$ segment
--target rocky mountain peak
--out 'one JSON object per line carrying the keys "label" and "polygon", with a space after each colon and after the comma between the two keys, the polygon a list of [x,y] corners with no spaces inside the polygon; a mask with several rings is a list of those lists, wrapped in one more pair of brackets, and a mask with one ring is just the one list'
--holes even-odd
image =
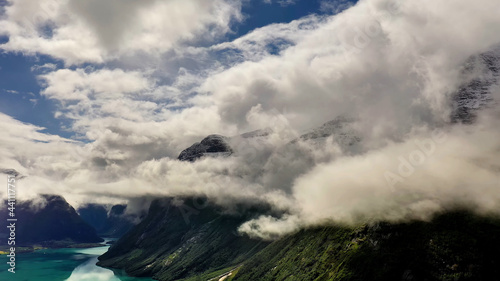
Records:
{"label": "rocky mountain peak", "polygon": [[228,138],[224,136],[213,134],[215,135],[210,135],[203,139],[201,142],[193,144],[192,146],[182,151],[178,157],[178,160],[183,161],[188,161],[192,162],[196,160],[205,156],[217,156],[222,155],[227,156],[232,154],[233,152],[228,142]]}
{"label": "rocky mountain peak", "polygon": [[500,48],[497,48],[473,57],[466,62],[463,75],[466,77],[473,77],[465,82],[452,97],[452,114],[451,119],[453,123],[474,123],[478,110],[492,105],[493,99],[490,89],[500,81]]}

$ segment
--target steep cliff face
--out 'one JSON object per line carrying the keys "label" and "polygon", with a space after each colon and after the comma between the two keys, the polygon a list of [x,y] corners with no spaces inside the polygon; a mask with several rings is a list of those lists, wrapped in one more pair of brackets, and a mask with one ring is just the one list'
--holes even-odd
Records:
{"label": "steep cliff face", "polygon": [[[72,206],[68,204],[63,197],[55,195],[42,195],[39,199],[32,201],[18,202],[15,210],[17,219],[16,226],[16,246],[30,246],[36,244],[47,246],[64,246],[73,243],[94,243],[103,241],[96,233],[94,229],[83,220],[80,217]],[[7,217],[7,209],[0,210],[0,217],[4,222]],[[0,235],[6,236],[5,228],[0,229]],[[5,239],[0,239],[1,244],[7,243]]]}
{"label": "steep cliff face", "polygon": [[107,253],[99,257],[99,265],[101,266],[125,269],[128,274],[135,276],[152,276],[161,280],[176,280],[237,265],[249,258],[267,245],[269,243],[240,236],[236,232],[238,225],[250,218],[250,214],[258,212],[244,208],[239,212],[225,214],[222,209],[205,202],[201,198],[167,199],[155,200],[151,205],[147,217],[112,246]]}

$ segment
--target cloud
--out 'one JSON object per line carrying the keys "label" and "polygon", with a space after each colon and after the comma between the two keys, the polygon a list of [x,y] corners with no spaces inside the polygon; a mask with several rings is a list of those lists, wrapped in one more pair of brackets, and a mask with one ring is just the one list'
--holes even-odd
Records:
{"label": "cloud", "polygon": [[318,165],[310,172],[297,178],[293,186],[293,195],[296,208],[290,209],[290,214],[281,218],[263,217],[247,222],[240,227],[239,232],[268,239],[292,232],[302,227],[332,223],[356,224],[383,220],[398,222],[411,219],[428,220],[435,213],[458,206],[468,207],[481,213],[498,215],[500,179],[500,167],[498,145],[499,133],[492,128],[498,127],[498,120],[489,120],[478,127],[457,126],[443,133],[438,142],[434,141],[431,133],[425,130],[409,137],[405,141],[393,144],[382,149],[351,157],[341,157],[332,162]]}
{"label": "cloud", "polygon": [[[459,72],[463,64],[472,54],[486,50],[498,42],[493,33],[493,18],[487,15],[481,20],[474,21],[477,29],[473,31],[468,23],[457,23],[462,10],[445,5],[433,7],[431,11],[421,7],[417,10],[410,2],[394,11],[387,1],[365,1],[339,15],[331,17],[317,28],[313,28],[294,45],[284,50],[280,56],[268,56],[256,62],[247,61],[208,78],[200,89],[213,93],[213,98],[223,119],[229,122],[237,122],[240,126],[263,127],[265,124],[251,124],[246,116],[261,104],[264,114],[277,108],[300,130],[333,118],[337,115],[346,113],[358,115],[363,120],[370,120],[370,124],[364,124],[368,133],[381,140],[381,133],[388,137],[401,135],[416,122],[426,123],[444,121],[449,117],[449,108],[447,103],[459,80]],[[473,15],[484,14],[483,7],[471,7]],[[469,36],[455,36],[458,30],[470,30]],[[428,24],[422,25],[416,18],[427,17]],[[441,14],[453,14],[442,19]],[[427,120],[433,118],[440,120]]]}
{"label": "cloud", "polygon": [[[262,217],[241,225],[240,232],[271,239],[301,227],[331,222],[352,223],[381,220],[425,219],[434,212],[459,204],[473,205],[478,211],[498,211],[499,161],[498,109],[499,93],[498,81],[478,70],[485,68],[479,60],[469,59],[488,50],[498,53],[498,1],[482,0],[474,3],[464,0],[433,2],[426,0],[415,1],[365,0],[335,15],[325,16],[311,15],[289,23],[264,26],[230,42],[215,39],[229,31],[231,20],[239,18],[239,3],[215,1],[152,1],[139,5],[135,1],[113,10],[116,1],[60,4],[50,18],[52,34],[42,35],[44,29],[26,32],[17,23],[45,2],[34,4],[19,0],[9,7],[1,29],[12,36],[4,49],[44,53],[69,63],[114,61],[108,65],[47,70],[39,76],[43,89],[42,94],[58,103],[57,117],[71,120],[70,128],[81,141],[69,140],[43,133],[43,128],[23,123],[0,114],[3,146],[0,150],[2,169],[14,168],[27,177],[19,184],[30,194],[54,192],[64,195],[74,205],[92,201],[126,201],[139,197],[205,195],[218,204],[228,206],[240,201],[264,201],[286,214],[281,217]],[[467,126],[451,123],[452,97],[463,84],[476,79],[493,79],[485,91],[492,96],[491,108],[482,110],[475,124]],[[207,158],[191,164],[175,160],[183,149],[213,132],[229,136],[236,153],[230,158]],[[350,122],[330,123],[337,136],[321,135],[321,130],[315,130],[320,139],[297,139],[301,134],[339,116]],[[249,139],[234,137],[249,130],[272,128],[270,135]],[[134,52],[145,52],[145,62],[153,61],[158,53],[159,67],[150,67]],[[201,46],[196,39],[199,34],[208,34],[210,44]],[[94,11],[114,10],[105,29],[106,18]],[[73,9],[74,18],[64,18],[62,9]],[[445,133],[445,142],[434,140],[436,131]],[[127,14],[130,18],[121,25],[115,21]],[[168,21],[176,21],[176,29]]]}
{"label": "cloud", "polygon": [[60,101],[68,101],[81,100],[98,99],[105,100],[123,97],[127,94],[139,92],[148,89],[150,82],[140,72],[125,72],[120,69],[111,70],[103,69],[88,73],[83,69],[70,70],[68,69],[62,69],[39,76],[43,81],[46,86],[41,94],[51,99],[56,99]]}
{"label": "cloud", "polygon": [[274,240],[282,236],[282,235],[292,233],[297,231],[300,229],[301,223],[296,217],[292,216],[286,216],[281,219],[276,218],[268,216],[262,216],[257,219],[246,222],[240,226],[238,230],[242,233],[248,234],[252,238],[268,240]]}
{"label": "cloud", "polygon": [[15,94],[15,95],[19,94],[19,92],[14,90],[6,90],[4,91],[10,94]]}
{"label": "cloud", "polygon": [[241,56],[242,61],[258,61],[270,55],[276,55],[299,42],[312,30],[318,28],[321,23],[324,23],[325,18],[314,15],[295,20],[289,23],[275,24],[271,24],[254,30],[249,33],[230,42],[221,43],[210,47],[210,50],[230,52],[228,51],[233,51],[237,53]]}
{"label": "cloud", "polygon": [[[312,172],[297,180],[294,187],[294,195],[303,207],[304,216],[311,221],[319,221],[329,219],[347,222],[356,222],[360,219],[374,219],[399,220],[429,215],[425,213],[425,207],[437,211],[458,204],[471,204],[480,209],[494,211],[500,202],[497,195],[500,181],[497,142],[492,140],[498,137],[498,133],[487,127],[477,129],[457,127],[446,135],[442,142],[433,142],[429,133],[409,137],[404,142],[392,145],[378,151],[371,152],[361,156],[339,159],[332,163],[316,167]],[[431,143],[436,148],[426,151],[419,143]],[[496,122],[490,126],[498,126]]]}
{"label": "cloud", "polygon": [[[284,6],[293,5],[296,3],[296,0],[276,0],[278,1],[273,1],[279,4],[284,7]],[[272,4],[274,2],[271,0],[263,0],[264,3],[268,4]]]}
{"label": "cloud", "polygon": [[36,185],[48,188],[44,192],[42,188],[30,188],[28,192],[23,191],[20,184],[17,195],[21,198],[30,198],[40,194],[52,191],[58,193],[65,191],[56,187],[58,179],[53,172],[57,171],[63,175],[69,169],[76,167],[74,161],[80,161],[80,159],[75,141],[62,138],[61,137],[47,134],[41,132],[44,128],[20,122],[4,114],[0,114],[0,124],[2,131],[7,132],[0,137],[2,144],[2,148],[0,149],[1,169],[13,169],[23,176],[22,182],[27,181],[30,176],[36,178],[40,175],[40,182]]}
{"label": "cloud", "polygon": [[56,70],[57,69],[57,65],[53,63],[46,63],[42,65],[36,65],[32,67],[31,66],[31,71],[34,72],[39,72],[43,73]]}
{"label": "cloud", "polygon": [[128,54],[143,53],[157,56],[167,51],[182,41],[198,39],[211,40],[228,32],[232,21],[241,19],[239,1],[212,0],[172,1],[149,0],[145,1],[129,1],[125,2],[112,0],[106,1],[43,0],[34,2],[25,0],[11,0],[5,10],[5,15],[1,21],[0,34],[8,36],[10,41],[1,45],[3,50],[20,52],[45,54],[64,61],[68,65],[87,63],[102,63]]}

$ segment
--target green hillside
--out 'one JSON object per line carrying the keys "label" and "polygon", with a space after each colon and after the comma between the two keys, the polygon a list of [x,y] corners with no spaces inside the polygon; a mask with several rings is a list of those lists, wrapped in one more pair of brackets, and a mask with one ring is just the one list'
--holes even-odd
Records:
{"label": "green hillside", "polygon": [[217,209],[210,207],[191,217],[188,225],[177,207],[164,200],[153,203],[148,217],[114,245],[109,252],[100,257],[100,265],[125,269],[130,274],[137,276],[152,276],[160,280],[217,280],[227,275],[225,280],[260,281],[286,281],[357,280],[441,280],[445,281],[472,280],[500,280],[500,219],[492,217],[475,215],[467,211],[453,211],[440,214],[428,222],[417,221],[397,224],[379,223],[368,226],[351,227],[329,226],[305,229],[276,241],[271,244],[235,235],[234,230],[245,218],[241,215],[221,215]]}
{"label": "green hillside", "polygon": [[486,217],[480,217],[464,211],[454,211],[437,216],[430,222],[416,222],[400,224],[390,224],[384,223],[357,228],[327,227],[304,230],[275,242],[245,263],[232,280],[285,280],[289,281],[296,280],[374,280],[500,280],[500,220]]}
{"label": "green hillside", "polygon": [[125,269],[128,274],[135,276],[152,276],[161,280],[175,280],[215,271],[238,265],[264,248],[269,243],[236,235],[235,231],[248,217],[237,212],[233,214],[223,214],[217,207],[207,205],[202,208],[196,209],[196,199],[186,199],[181,206],[169,199],[153,201],[148,216],[138,225],[114,244],[107,253],[99,257],[99,265],[109,267]]}

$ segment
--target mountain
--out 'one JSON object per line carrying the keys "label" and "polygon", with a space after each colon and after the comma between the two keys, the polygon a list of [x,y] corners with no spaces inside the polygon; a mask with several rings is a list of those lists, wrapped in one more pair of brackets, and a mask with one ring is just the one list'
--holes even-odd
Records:
{"label": "mountain", "polygon": [[96,231],[98,233],[102,232],[107,226],[108,211],[105,205],[97,204],[87,204],[82,206],[77,209],[77,212],[84,221],[93,227]]}
{"label": "mountain", "polygon": [[265,207],[254,207],[243,205],[229,213],[201,198],[190,198],[178,199],[167,198],[155,200],[151,205],[147,217],[110,247],[106,253],[99,257],[99,266],[124,269],[131,276],[151,276],[160,280],[176,280],[236,266],[249,258],[269,244],[263,241],[248,238],[236,234],[237,227],[257,214],[267,211]]}
{"label": "mountain", "polygon": [[[341,225],[327,224],[321,227],[303,229],[271,243],[237,235],[235,231],[244,222],[270,211],[266,208],[248,205],[240,208],[238,212],[229,213],[216,205],[199,203],[200,198],[168,198],[152,202],[147,217],[124,236],[103,255],[99,258],[101,266],[125,269],[132,276],[151,276],[159,280],[249,280],[298,280],[302,281],[345,280],[499,280],[500,250],[500,220],[497,216],[477,215],[465,210],[450,210],[442,212],[429,221],[413,221],[401,223],[376,222],[349,227]],[[340,116],[300,136],[262,158],[264,162],[263,169],[277,174],[280,182],[290,186],[296,176],[318,161],[310,152],[310,145],[318,146],[329,140],[336,142],[342,150],[355,154],[360,151],[362,139],[353,127],[354,119]],[[499,83],[500,51],[491,51],[472,58],[464,68],[464,81],[450,101],[453,105],[452,123],[473,123],[479,110],[492,105],[493,99],[489,89]],[[203,157],[237,155],[250,139],[267,137],[273,132],[267,129],[252,132],[231,138],[215,135],[211,135],[181,152],[178,159],[182,161],[195,161]],[[230,147],[235,139],[240,141],[238,146]],[[279,183],[265,182],[272,187]],[[324,158],[319,161],[328,161],[332,159]],[[288,179],[285,174],[294,175]]]}
{"label": "mountain", "polygon": [[262,280],[299,280],[303,281],[338,280],[370,280],[374,281],[411,280],[499,280],[500,272],[500,257],[498,253],[500,249],[500,219],[486,216],[478,216],[462,209],[439,214],[430,222],[417,221],[397,224],[380,223],[370,226],[361,226],[355,228],[332,226],[305,229],[274,242],[242,265],[239,269],[234,271],[230,280]]}
{"label": "mountain", "polygon": [[13,169],[0,169],[0,174],[3,174],[11,176],[16,177],[17,180],[23,179],[26,176],[21,175],[17,170]]}
{"label": "mountain", "polygon": [[[242,146],[249,145],[248,141],[267,137],[273,133],[272,129],[268,128],[257,130],[239,135],[234,137],[227,137],[219,135],[209,135],[200,142],[194,144],[182,151],[178,157],[179,161],[188,161],[192,162],[203,157],[229,156],[236,152],[232,145]],[[290,141],[291,146],[299,141],[314,142],[318,144],[323,142],[330,137],[344,148],[349,147],[355,147],[361,140],[356,131],[351,127],[355,120],[344,116],[340,116],[330,121],[325,123],[319,127],[307,132],[296,139]]]}
{"label": "mountain", "polygon": [[[42,195],[35,200],[21,202],[17,202],[15,212],[17,220],[16,225],[16,246],[26,246],[39,245],[51,247],[65,246],[77,243],[95,243],[104,241],[96,234],[94,229],[88,224],[77,214],[75,210],[63,197],[55,195]],[[0,210],[0,220],[6,221],[8,214],[7,208]],[[0,230],[1,237],[7,237],[7,228],[3,227]],[[0,239],[2,244],[6,243],[6,239]]]}
{"label": "mountain", "polygon": [[222,155],[224,156],[231,155],[233,152],[228,142],[228,138],[223,136],[217,135],[210,135],[201,141],[201,142],[193,144],[192,146],[182,151],[178,157],[178,160],[185,161],[190,161],[192,162],[202,157],[207,156],[217,156]]}
{"label": "mountain", "polygon": [[100,259],[99,265],[124,269],[133,276],[151,276],[159,280],[218,280],[224,277],[228,280],[261,281],[299,280],[304,281],[339,280],[416,280],[498,280],[500,259],[498,253],[500,249],[500,221],[499,217],[479,216],[465,210],[452,210],[440,213],[429,222],[415,221],[404,223],[378,223],[353,227],[334,225],[304,229],[270,243],[237,236],[232,233],[244,217],[222,215],[213,207],[207,207],[198,213],[194,212],[196,203],[188,200],[181,206],[172,198],[154,201],[147,218],[110,248]]}
{"label": "mountain", "polygon": [[268,136],[273,133],[273,130],[270,128],[264,128],[266,129],[262,129],[249,132],[241,134],[240,137],[245,138],[253,138],[264,137]]}
{"label": "mountain", "polygon": [[[325,123],[319,127],[311,130],[311,131],[300,136],[299,139],[303,141],[316,141],[331,137],[339,144],[344,147],[349,146],[355,145],[361,141],[361,139],[356,131],[352,127],[352,123],[354,123],[356,119],[343,116],[339,116]],[[292,142],[296,142],[299,140],[295,140]]]}
{"label": "mountain", "polygon": [[497,48],[470,58],[466,63],[463,75],[466,82],[462,84],[457,92],[452,96],[452,114],[451,118],[453,122],[471,124],[476,119],[478,110],[492,105],[493,99],[490,89],[500,81],[500,48]]}
{"label": "mountain", "polygon": [[[264,248],[270,242],[262,241],[239,235],[235,232],[241,224],[251,219],[270,212],[270,207],[257,204],[241,204],[237,207],[237,211],[228,212],[222,208],[208,203],[200,208],[199,204],[200,198],[183,198],[181,203],[178,199],[167,198],[155,200],[151,205],[147,217],[110,247],[109,251],[100,257],[99,266],[123,269],[132,276],[151,276],[160,280],[176,280],[186,278],[197,278],[201,275],[207,277],[225,270],[235,268]],[[252,132],[231,138],[218,135],[211,135],[181,152],[178,160],[192,162],[203,157],[223,156],[227,157],[238,152],[231,147],[231,143],[240,141],[238,149],[249,140],[267,137],[272,131],[266,129]],[[303,136],[302,141],[324,141],[329,137],[343,140],[346,145],[353,145],[359,141],[354,135],[349,126],[352,119],[338,118]],[[288,146],[296,146],[292,140]]]}
{"label": "mountain", "polygon": [[95,204],[88,204],[78,209],[78,213],[83,220],[96,229],[99,236],[106,237],[117,238],[123,236],[127,232],[135,225],[134,222],[135,217],[128,216],[124,213],[127,207],[126,205],[116,205],[109,207],[105,205]]}

